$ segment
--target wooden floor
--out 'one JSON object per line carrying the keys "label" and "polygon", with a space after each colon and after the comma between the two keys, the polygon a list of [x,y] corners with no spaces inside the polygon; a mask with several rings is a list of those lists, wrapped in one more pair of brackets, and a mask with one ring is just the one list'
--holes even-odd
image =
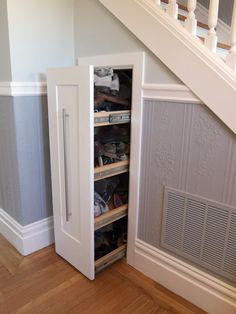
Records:
{"label": "wooden floor", "polygon": [[0,234],[0,314],[19,313],[100,313],[138,313],[142,314],[151,313],[167,314],[174,313],[205,313],[176,295],[168,291],[143,275],[126,264],[125,260],[120,261],[98,274],[95,281],[90,281],[87,279],[60,257],[55,254],[53,245],[26,257],[22,257]]}

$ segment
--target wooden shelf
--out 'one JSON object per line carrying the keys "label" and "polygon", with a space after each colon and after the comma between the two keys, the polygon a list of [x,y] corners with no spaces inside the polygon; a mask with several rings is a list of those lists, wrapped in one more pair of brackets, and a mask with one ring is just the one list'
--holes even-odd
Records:
{"label": "wooden shelf", "polygon": [[116,162],[111,164],[100,167],[96,167],[94,170],[94,181],[96,181],[113,176],[120,174],[125,173],[129,171],[129,160],[125,160],[125,161]]}
{"label": "wooden shelf", "polygon": [[123,111],[101,112],[94,113],[94,125],[95,127],[102,126],[112,125],[116,124],[129,123],[131,118],[131,111],[129,110],[123,110]]}
{"label": "wooden shelf", "polygon": [[127,245],[125,244],[122,245],[116,249],[95,261],[95,272],[98,272],[103,269],[110,265],[116,261],[120,259],[126,255],[126,249]]}
{"label": "wooden shelf", "polygon": [[98,217],[95,218],[94,229],[95,231],[107,225],[124,217],[127,216],[128,212],[128,204],[124,205],[123,205],[120,207],[109,210],[108,212],[103,214]]}

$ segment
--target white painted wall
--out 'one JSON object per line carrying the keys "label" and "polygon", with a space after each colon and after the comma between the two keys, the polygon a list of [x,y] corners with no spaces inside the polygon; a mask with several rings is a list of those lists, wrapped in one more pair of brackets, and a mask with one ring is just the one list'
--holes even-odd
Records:
{"label": "white painted wall", "polygon": [[[115,18],[96,0],[0,0],[1,13],[5,15],[1,20],[4,25],[1,25],[2,35],[0,38],[4,38],[4,43],[0,46],[4,47],[2,55],[5,57],[0,60],[0,80],[11,81],[33,81],[46,81],[45,73],[47,68],[69,66],[75,64],[75,58],[85,56],[106,54],[124,52],[146,51],[147,55],[146,66],[146,74],[145,81],[148,83],[180,83],[179,79],[162,63],[130,32]],[[8,12],[8,24],[7,21],[6,9]],[[9,35],[6,26],[9,25]],[[7,39],[10,44],[6,44]]]}
{"label": "white painted wall", "polygon": [[145,81],[148,83],[180,83],[179,79],[159,60],[127,29],[110,13],[96,0],[75,0],[75,56],[78,57],[107,54],[142,51],[147,52]]}
{"label": "white painted wall", "polygon": [[74,0],[7,0],[8,6],[8,18],[10,42],[11,59],[12,69],[12,81],[45,81],[45,72],[48,67],[69,66],[74,64],[74,56],[73,33],[74,23],[73,18]]}
{"label": "white painted wall", "polygon": [[0,0],[0,81],[10,81],[11,79],[11,70],[10,59],[9,40],[8,28],[7,11],[7,0]]}

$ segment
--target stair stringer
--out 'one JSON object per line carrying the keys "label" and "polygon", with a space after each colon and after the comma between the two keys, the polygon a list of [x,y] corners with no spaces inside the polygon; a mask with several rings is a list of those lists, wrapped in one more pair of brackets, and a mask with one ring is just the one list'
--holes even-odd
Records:
{"label": "stair stringer", "polygon": [[148,48],[188,86],[210,109],[216,115],[236,134],[236,75],[218,56],[212,53],[201,43],[200,39],[194,37],[190,34],[181,26],[179,22],[171,18],[163,11],[155,5],[154,1],[150,0],[98,0],[117,18]]}

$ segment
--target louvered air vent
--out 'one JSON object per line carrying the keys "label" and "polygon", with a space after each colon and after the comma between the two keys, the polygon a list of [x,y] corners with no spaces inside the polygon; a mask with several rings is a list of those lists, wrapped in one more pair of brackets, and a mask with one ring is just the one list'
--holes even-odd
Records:
{"label": "louvered air vent", "polygon": [[165,187],[162,225],[161,246],[202,266],[232,281],[236,282],[236,208],[219,203],[187,193],[177,190]]}

